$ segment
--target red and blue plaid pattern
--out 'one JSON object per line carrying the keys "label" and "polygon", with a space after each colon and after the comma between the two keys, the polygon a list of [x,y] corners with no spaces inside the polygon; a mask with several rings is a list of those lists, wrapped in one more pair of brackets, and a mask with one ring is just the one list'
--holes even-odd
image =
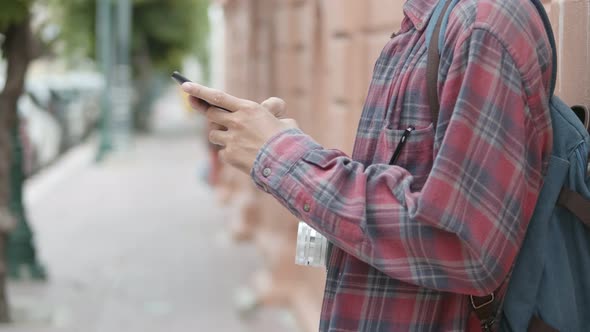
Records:
{"label": "red and blue plaid pattern", "polygon": [[[546,33],[535,9],[527,0],[461,0],[451,14],[441,53],[439,75],[440,117],[435,131],[427,101],[425,28],[437,0],[408,0],[404,7],[405,17],[401,30],[385,47],[375,66],[372,82],[360,122],[352,158],[337,150],[325,149],[298,129],[287,130],[273,137],[260,151],[251,174],[255,183],[269,192],[294,214],[324,234],[335,245],[329,263],[320,331],[479,331],[478,321],[471,313],[468,295],[488,295],[504,281],[517,255],[542,184],[542,177],[552,146],[552,130],[547,102],[552,63]],[[395,165],[388,164],[404,130],[410,126],[417,128],[410,135]]]}

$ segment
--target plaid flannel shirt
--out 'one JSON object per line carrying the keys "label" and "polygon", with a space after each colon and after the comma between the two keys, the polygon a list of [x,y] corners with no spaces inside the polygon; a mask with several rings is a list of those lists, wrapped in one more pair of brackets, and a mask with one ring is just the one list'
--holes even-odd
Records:
{"label": "plaid flannel shirt", "polygon": [[[334,245],[329,261],[320,331],[479,331],[479,323],[471,311],[468,295],[489,295],[504,281],[517,255],[542,185],[542,177],[552,146],[552,130],[547,101],[552,65],[548,40],[538,13],[528,0],[461,0],[452,11],[441,52],[438,87],[441,107],[439,120],[434,131],[427,97],[425,28],[437,0],[408,0],[404,6],[405,17],[400,32],[387,43],[375,65],[373,77],[360,121],[352,158],[340,151],[324,148],[299,129],[291,129],[275,135],[260,150],[251,172],[254,182],[272,195],[294,214],[325,235]],[[388,163],[408,126],[415,127],[394,166]]]}

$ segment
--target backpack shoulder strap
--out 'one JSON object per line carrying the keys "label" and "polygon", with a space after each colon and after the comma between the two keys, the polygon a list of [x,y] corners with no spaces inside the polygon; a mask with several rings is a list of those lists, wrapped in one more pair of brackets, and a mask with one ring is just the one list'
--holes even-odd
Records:
{"label": "backpack shoulder strap", "polygon": [[439,47],[441,31],[443,35],[445,30],[441,30],[445,18],[451,4],[455,0],[441,0],[434,11],[430,20],[426,33],[426,42],[428,46],[427,55],[427,71],[426,75],[427,79],[427,88],[428,100],[432,115],[433,128],[436,130],[436,125],[438,121],[438,117],[440,106],[438,92],[438,74],[440,62]]}
{"label": "backpack shoulder strap", "polygon": [[550,21],[547,13],[545,10],[543,3],[539,0],[531,0],[532,3],[537,10],[544,25],[551,48],[552,54],[552,66],[553,68],[550,85],[550,96],[553,96],[555,91],[557,76],[557,64],[558,66],[557,57],[557,49],[554,35]]}

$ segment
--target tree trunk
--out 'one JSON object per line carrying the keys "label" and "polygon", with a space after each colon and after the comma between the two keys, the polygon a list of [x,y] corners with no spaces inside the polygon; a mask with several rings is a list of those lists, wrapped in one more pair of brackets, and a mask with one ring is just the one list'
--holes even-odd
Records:
{"label": "tree trunk", "polygon": [[5,279],[6,271],[5,256],[8,233],[14,226],[14,219],[10,207],[10,179],[11,151],[12,147],[11,134],[17,124],[17,102],[23,92],[26,71],[31,58],[31,51],[30,47],[31,41],[30,18],[28,17],[22,21],[7,28],[4,35],[5,39],[2,46],[3,54],[6,59],[7,65],[5,86],[0,95],[0,322],[6,322],[10,321],[7,299],[5,289]]}

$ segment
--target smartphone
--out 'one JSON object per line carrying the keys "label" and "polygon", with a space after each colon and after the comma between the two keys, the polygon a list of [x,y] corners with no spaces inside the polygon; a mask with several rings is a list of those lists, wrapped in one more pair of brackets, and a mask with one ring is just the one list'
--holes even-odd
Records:
{"label": "smartphone", "polygon": [[[186,82],[192,82],[192,81],[185,77],[177,71],[174,71],[171,76],[179,85],[181,85]],[[212,105],[215,106],[229,112],[228,110],[222,107],[216,105]],[[201,99],[204,102],[208,104],[209,104],[208,102],[204,101]]]}
{"label": "smartphone", "polygon": [[174,71],[171,76],[179,85],[181,85],[186,82],[192,82],[192,81],[185,77],[177,71]]}

